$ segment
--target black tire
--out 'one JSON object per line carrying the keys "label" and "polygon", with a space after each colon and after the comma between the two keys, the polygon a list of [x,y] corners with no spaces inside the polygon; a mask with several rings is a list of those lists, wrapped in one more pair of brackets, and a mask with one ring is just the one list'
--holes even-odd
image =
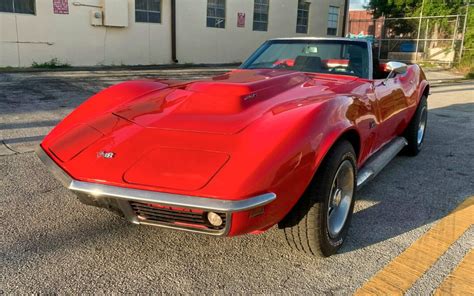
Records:
{"label": "black tire", "polygon": [[[342,245],[346,238],[353,212],[356,188],[356,155],[352,146],[349,142],[344,140],[337,143],[330,151],[321,164],[315,176],[307,190],[284,220],[279,223],[279,227],[283,228],[287,242],[293,248],[312,255],[327,257],[336,253]],[[343,165],[347,169],[352,168],[352,176],[346,180],[350,180],[352,177],[353,187],[349,210],[342,228],[337,236],[331,236],[328,227],[329,205],[333,191],[334,180]]]}
{"label": "black tire", "polygon": [[[420,102],[414,115],[404,133],[404,135],[407,140],[408,144],[403,151],[405,155],[411,156],[415,156],[419,154],[423,147],[424,140],[426,133],[427,122],[428,112],[427,97],[423,96],[420,100]],[[421,137],[419,137],[419,131],[421,127],[423,130]],[[420,125],[424,121],[424,128]]]}

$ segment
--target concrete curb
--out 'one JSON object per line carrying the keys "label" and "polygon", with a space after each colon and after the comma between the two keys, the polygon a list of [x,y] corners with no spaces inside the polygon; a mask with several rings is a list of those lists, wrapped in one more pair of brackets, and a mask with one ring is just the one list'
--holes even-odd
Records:
{"label": "concrete curb", "polygon": [[147,65],[125,66],[95,66],[81,67],[45,68],[0,68],[0,74],[17,73],[30,73],[53,72],[64,72],[87,71],[121,71],[128,70],[132,71],[147,70],[168,70],[179,69],[222,68],[236,68],[242,63],[231,63],[227,64],[178,64],[156,65]]}
{"label": "concrete curb", "polygon": [[474,79],[470,79],[464,78],[462,79],[457,79],[437,80],[429,80],[430,86],[433,87],[452,86],[466,84],[474,83]]}

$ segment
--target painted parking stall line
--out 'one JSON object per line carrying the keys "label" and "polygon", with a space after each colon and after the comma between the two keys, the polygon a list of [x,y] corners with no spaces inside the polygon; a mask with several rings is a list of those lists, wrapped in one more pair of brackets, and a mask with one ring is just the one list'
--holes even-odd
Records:
{"label": "painted parking stall line", "polygon": [[461,262],[455,269],[443,282],[434,293],[435,296],[448,295],[474,295],[474,249],[471,249]]}
{"label": "painted parking stall line", "polygon": [[449,248],[453,243],[461,237],[464,233],[474,222],[474,196],[470,196],[452,212],[441,220],[403,252],[389,263],[358,290],[356,291],[355,295],[369,295],[392,294],[403,295]]}

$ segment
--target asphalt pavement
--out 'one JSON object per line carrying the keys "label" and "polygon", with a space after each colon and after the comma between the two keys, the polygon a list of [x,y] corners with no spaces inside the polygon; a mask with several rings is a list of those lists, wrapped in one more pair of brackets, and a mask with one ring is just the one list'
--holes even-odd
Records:
{"label": "asphalt pavement", "polygon": [[[436,84],[429,99],[430,114],[424,151],[416,158],[400,156],[390,163],[375,180],[358,192],[356,208],[347,242],[339,254],[329,258],[314,258],[290,249],[280,231],[274,228],[262,234],[228,238],[220,238],[129,224],[120,218],[104,210],[82,205],[52,177],[32,151],[54,125],[88,97],[106,87],[124,80],[146,77],[157,77],[193,79],[225,72],[226,68],[195,68],[197,69],[47,72],[29,73],[0,73],[0,293],[139,293],[161,292],[166,294],[211,293],[266,294],[273,293],[296,294],[351,294],[396,257],[439,221],[474,193],[474,81],[468,81]],[[428,294],[439,286],[474,245],[474,231],[472,225],[406,293],[413,295]]]}

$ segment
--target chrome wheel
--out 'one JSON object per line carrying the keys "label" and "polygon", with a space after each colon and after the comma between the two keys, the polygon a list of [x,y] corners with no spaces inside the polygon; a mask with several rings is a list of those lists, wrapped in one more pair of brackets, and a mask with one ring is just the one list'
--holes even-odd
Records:
{"label": "chrome wheel", "polygon": [[419,122],[417,134],[417,145],[420,146],[421,146],[422,143],[424,138],[426,128],[427,118],[427,111],[426,107],[423,107],[423,109],[421,111],[420,121]]}
{"label": "chrome wheel", "polygon": [[340,165],[333,180],[328,204],[327,223],[328,232],[331,238],[334,238],[338,236],[344,227],[350,210],[353,196],[355,183],[354,180],[354,168],[352,164],[349,160],[345,160]]}

